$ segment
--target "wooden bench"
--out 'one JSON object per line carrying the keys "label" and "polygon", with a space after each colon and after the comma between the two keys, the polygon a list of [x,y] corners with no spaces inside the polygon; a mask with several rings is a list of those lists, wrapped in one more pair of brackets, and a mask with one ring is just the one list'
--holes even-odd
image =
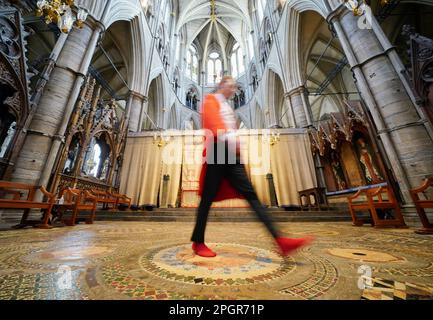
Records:
{"label": "wooden bench", "polygon": [[[96,196],[97,199],[97,203],[101,203],[103,209],[115,209],[117,208],[117,198],[108,192],[94,189],[90,190],[90,191],[92,195]],[[110,207],[111,204],[111,208]]]}
{"label": "wooden bench", "polygon": [[121,194],[110,192],[109,193],[112,197],[116,198],[115,208],[117,209],[121,204],[127,205],[127,209],[130,209],[132,199],[126,195],[125,194]]}
{"label": "wooden bench", "polygon": [[422,185],[417,188],[410,190],[410,193],[416,208],[418,214],[420,218],[423,225],[423,228],[415,231],[416,233],[421,234],[433,234],[433,224],[429,222],[425,209],[433,209],[433,199],[427,199],[427,196],[423,195],[425,199],[421,200],[420,198],[420,194],[425,192],[428,188],[433,186],[433,177],[425,179]]}
{"label": "wooden bench", "polygon": [[[74,226],[78,220],[78,216],[81,211],[90,211],[90,216],[85,219],[86,224],[92,224],[96,215],[97,203],[97,198],[90,193],[90,191],[77,189],[67,188],[62,191],[60,195],[64,201],[63,203],[56,204],[56,206],[59,210],[59,220],[62,220],[64,224],[70,226]],[[63,219],[64,212],[68,210],[72,212],[71,217],[67,219]]]}
{"label": "wooden bench", "polygon": [[[30,225],[34,227],[46,229],[51,228],[48,222],[51,216],[51,212],[55,201],[55,195],[49,192],[42,186],[36,186],[6,181],[0,181],[0,196],[2,197],[0,200],[0,208],[5,209],[25,209],[20,223],[13,228],[22,228]],[[41,220],[27,220],[31,209],[39,209],[45,211]],[[47,197],[47,201],[35,201],[36,191],[39,190]]]}
{"label": "wooden bench", "polygon": [[301,210],[317,210],[321,211],[323,209],[329,209],[329,206],[325,192],[325,188],[313,188],[304,190],[298,192],[300,205],[301,205]]}
{"label": "wooden bench", "polygon": [[[384,227],[406,227],[399,205],[389,187],[380,187],[364,190],[360,190],[354,195],[348,197],[349,209],[352,217],[353,225],[358,226],[362,226],[366,222],[362,219],[359,219],[356,215],[356,211],[363,211],[367,210],[370,212],[372,220],[372,225],[377,228]],[[391,208],[395,213],[393,218],[387,219],[381,219],[378,214],[378,210],[390,210]],[[364,199],[360,198],[364,195]]]}

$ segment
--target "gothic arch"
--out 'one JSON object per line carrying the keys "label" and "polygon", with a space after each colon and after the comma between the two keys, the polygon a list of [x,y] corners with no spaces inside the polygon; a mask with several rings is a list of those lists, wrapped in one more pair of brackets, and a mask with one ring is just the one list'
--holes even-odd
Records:
{"label": "gothic arch", "polygon": [[141,14],[142,10],[141,8],[141,4],[139,0],[119,0],[115,1],[101,0],[96,1],[92,0],[76,0],[76,5],[81,6],[85,8],[89,11],[89,15],[93,16],[96,20],[101,21],[102,24],[107,28],[112,24],[117,21],[121,20],[130,21],[135,17]]}
{"label": "gothic arch", "polygon": [[289,0],[286,5],[287,9],[285,11],[286,13],[282,15],[282,19],[285,19],[287,23],[287,32],[283,42],[283,46],[285,54],[285,60],[287,79],[286,88],[288,91],[296,88],[302,85],[302,71],[301,66],[302,56],[300,52],[301,32],[301,13],[308,11],[312,11],[318,14],[325,19],[328,13],[327,9],[322,0],[313,0],[309,1],[301,0]]}
{"label": "gothic arch", "polygon": [[[149,87],[147,91],[148,103],[148,110],[147,115],[143,119],[143,129],[156,129],[161,127],[163,121],[162,116],[162,109],[164,106],[164,89],[162,75],[161,73],[150,81]],[[149,118],[153,119],[151,122]]]}
{"label": "gothic arch", "polygon": [[314,11],[321,15],[322,17],[326,18],[327,14],[329,13],[323,1],[324,0],[288,0],[287,2],[287,6],[288,8],[296,11],[299,13],[306,11]]}
{"label": "gothic arch", "polygon": [[92,58],[90,73],[100,81],[106,82],[103,92],[102,98],[108,100],[114,98],[117,100],[125,100],[129,92],[131,86],[131,82],[136,76],[137,71],[134,67],[134,56],[133,47],[124,44],[133,42],[133,37],[132,33],[131,22],[120,20],[112,24],[105,33],[101,41]]}
{"label": "gothic arch", "polygon": [[145,34],[146,26],[145,17],[142,11],[140,0],[119,0],[115,1],[101,0],[96,1],[90,0],[76,0],[76,5],[84,7],[89,11],[89,15],[93,17],[96,21],[100,21],[107,31],[114,23],[121,21],[125,21],[129,22],[130,34],[132,47],[131,48],[131,55],[129,61],[131,61],[130,72],[127,79],[128,84],[133,91],[141,93],[144,86],[145,77],[141,76],[145,73],[146,59],[146,47],[143,35]]}
{"label": "gothic arch", "polygon": [[333,39],[326,20],[319,14],[314,11],[303,11],[300,16],[301,33],[300,40],[301,45],[299,49],[301,57],[305,57],[299,62],[302,80],[309,93],[309,105],[311,108],[312,119],[314,123],[324,118],[328,114],[342,112],[343,108],[344,100],[360,99],[357,94],[350,94],[347,92],[357,92],[357,89],[353,81],[350,69],[347,65],[344,52],[341,47],[338,39]]}
{"label": "gothic arch", "polygon": [[266,74],[266,91],[268,93],[265,105],[266,105],[268,110],[269,114],[270,125],[280,125],[280,119],[283,112],[284,106],[284,99],[285,87],[280,74],[275,71],[276,67],[270,66]]}

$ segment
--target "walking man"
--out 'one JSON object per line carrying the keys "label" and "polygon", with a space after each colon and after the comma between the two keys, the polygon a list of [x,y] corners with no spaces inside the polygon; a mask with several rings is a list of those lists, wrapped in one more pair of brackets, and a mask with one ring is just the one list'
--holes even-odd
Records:
{"label": "walking man", "polygon": [[201,110],[203,127],[208,133],[212,133],[212,138],[208,139],[204,152],[205,159],[200,176],[200,189],[201,201],[197,212],[196,223],[191,239],[193,251],[198,255],[204,257],[215,257],[216,253],[205,245],[205,231],[209,212],[212,202],[236,198],[245,198],[254,210],[260,220],[266,227],[274,239],[279,249],[280,253],[284,256],[311,242],[312,238],[298,238],[300,239],[282,237],[268,215],[265,208],[260,202],[252,185],[247,176],[244,165],[240,161],[240,145],[236,135],[238,127],[236,116],[233,110],[227,101],[233,96],[237,89],[237,84],[231,76],[224,76],[218,87],[217,92],[206,97]]}

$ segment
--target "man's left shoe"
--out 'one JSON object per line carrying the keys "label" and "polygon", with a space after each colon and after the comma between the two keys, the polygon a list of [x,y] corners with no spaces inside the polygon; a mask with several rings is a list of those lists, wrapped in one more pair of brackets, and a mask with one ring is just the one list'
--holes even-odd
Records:
{"label": "man's left shoe", "polygon": [[283,256],[286,256],[300,248],[309,244],[313,241],[313,237],[297,238],[291,238],[279,237],[275,239],[280,250],[280,254]]}

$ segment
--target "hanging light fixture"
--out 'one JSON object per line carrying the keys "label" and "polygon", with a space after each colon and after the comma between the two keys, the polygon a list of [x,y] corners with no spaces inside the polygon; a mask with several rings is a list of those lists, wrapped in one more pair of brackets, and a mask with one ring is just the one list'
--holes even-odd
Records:
{"label": "hanging light fixture", "polygon": [[345,0],[345,4],[348,9],[352,11],[354,16],[360,16],[364,14],[365,12],[365,5],[366,5],[363,0],[357,1],[359,0]]}
{"label": "hanging light fixture", "polygon": [[85,20],[86,20],[89,12],[85,9],[79,7],[75,16],[71,9],[74,5],[74,0],[41,0],[37,1],[37,5],[36,16],[40,17],[44,17],[46,24],[50,24],[52,23],[56,24],[63,33],[67,33],[71,30],[73,26],[80,28],[82,28]]}
{"label": "hanging light fixture", "polygon": [[159,148],[164,147],[171,142],[172,138],[172,137],[161,132],[157,133],[154,133],[153,138],[153,144],[156,144]]}
{"label": "hanging light fixture", "polygon": [[[366,11],[366,6],[370,6],[370,1],[364,0],[344,0],[345,6],[351,11],[352,11],[354,16],[362,16]],[[389,4],[390,0],[380,0],[380,5],[383,6]]]}
{"label": "hanging light fixture", "polygon": [[270,146],[273,146],[277,144],[280,140],[280,133],[275,131],[270,132],[270,134],[267,132],[263,134],[263,141],[267,143],[269,143]]}

